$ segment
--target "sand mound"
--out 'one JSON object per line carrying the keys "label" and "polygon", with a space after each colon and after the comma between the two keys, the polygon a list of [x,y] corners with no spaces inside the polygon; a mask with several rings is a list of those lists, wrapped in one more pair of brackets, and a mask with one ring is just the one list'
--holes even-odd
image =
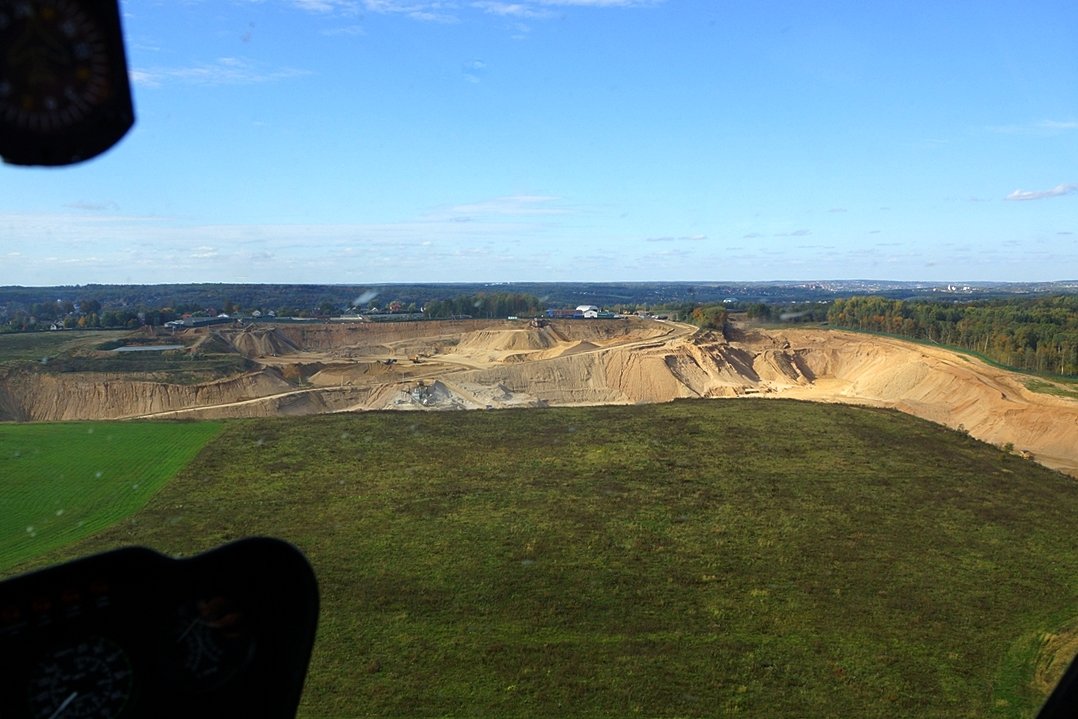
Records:
{"label": "sand mound", "polygon": [[218,332],[213,332],[208,334],[194,335],[199,338],[192,344],[188,348],[190,353],[195,354],[219,354],[235,352],[236,348]]}
{"label": "sand mound", "polygon": [[300,348],[282,332],[274,328],[250,327],[230,335],[228,339],[237,352],[247,357],[272,356],[288,355],[300,352]]}
{"label": "sand mound", "polygon": [[551,327],[547,326],[542,328],[534,328],[503,330],[482,330],[465,334],[457,345],[458,349],[466,351],[506,351],[539,350],[552,348],[563,342],[564,338]]}
{"label": "sand mound", "polygon": [[592,352],[601,349],[601,345],[585,340],[560,342],[556,345],[547,349],[530,352],[506,355],[501,360],[507,363],[557,358],[579,353]]}

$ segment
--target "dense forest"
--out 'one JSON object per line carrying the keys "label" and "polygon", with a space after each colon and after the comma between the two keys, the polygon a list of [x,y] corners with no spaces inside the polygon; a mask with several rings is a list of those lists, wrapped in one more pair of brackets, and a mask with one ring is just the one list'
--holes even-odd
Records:
{"label": "dense forest", "polygon": [[1078,375],[1078,295],[1063,295],[1033,299],[1016,299],[953,303],[892,300],[876,296],[855,297],[835,300],[828,313],[828,320],[834,326],[885,333],[958,347],[979,353],[998,363],[1023,370],[1064,375]]}
{"label": "dense forest", "polygon": [[424,315],[432,319],[463,317],[492,318],[514,316],[536,316],[544,308],[537,297],[528,294],[505,292],[494,292],[492,293],[462,294],[446,299],[429,301],[423,308]]}

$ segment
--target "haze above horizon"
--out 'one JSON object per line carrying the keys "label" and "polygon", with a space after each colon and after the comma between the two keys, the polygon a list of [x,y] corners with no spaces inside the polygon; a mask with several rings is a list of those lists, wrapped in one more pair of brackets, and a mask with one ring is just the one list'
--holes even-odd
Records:
{"label": "haze above horizon", "polygon": [[994,0],[976,3],[680,2],[673,0],[248,0],[174,2],[131,1],[122,4],[138,123],[127,138],[103,157],[67,170],[0,167],[0,285],[193,282],[312,283],[785,280],[841,278],[942,281],[1047,281],[1078,278],[1078,58],[1073,39],[1078,3],[1052,0],[1022,7]]}

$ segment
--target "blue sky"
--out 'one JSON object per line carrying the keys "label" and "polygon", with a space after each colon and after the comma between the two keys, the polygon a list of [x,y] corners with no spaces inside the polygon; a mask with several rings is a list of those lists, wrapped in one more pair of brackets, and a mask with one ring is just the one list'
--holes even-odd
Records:
{"label": "blue sky", "polygon": [[937,2],[823,2],[644,0],[132,0],[122,4],[137,116],[136,128],[109,154],[66,170],[0,167],[0,284],[36,285],[135,282],[227,282],[366,283],[426,281],[581,281],[841,279],[1030,281],[1078,278],[1078,4],[1073,0]]}

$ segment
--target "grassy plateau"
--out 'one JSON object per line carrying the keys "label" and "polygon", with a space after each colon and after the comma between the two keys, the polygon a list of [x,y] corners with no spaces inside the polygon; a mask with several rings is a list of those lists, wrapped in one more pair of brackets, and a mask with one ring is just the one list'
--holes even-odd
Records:
{"label": "grassy plateau", "polygon": [[1025,383],[1026,388],[1032,391],[1037,392],[1075,399],[1078,399],[1078,381],[1072,380],[1066,383],[1058,381],[1052,382],[1036,379],[1031,379]]}
{"label": "grassy plateau", "polygon": [[179,384],[193,384],[238,375],[252,368],[252,363],[236,352],[191,353],[180,351],[115,353],[108,350],[127,345],[168,344],[171,338],[157,338],[147,342],[145,337],[126,330],[67,330],[0,334],[0,364],[49,373],[79,373],[84,372],[121,373],[127,376]]}
{"label": "grassy plateau", "polygon": [[129,334],[127,330],[111,331],[72,330],[59,332],[29,332],[0,334],[0,364],[17,361],[41,361],[60,354],[65,354],[82,349],[88,349],[102,342]]}
{"label": "grassy plateau", "polygon": [[19,569],[135,542],[174,554],[191,554],[244,535],[269,534],[291,540],[307,553],[321,581],[322,617],[300,717],[412,716],[527,717],[579,716],[910,717],[1032,717],[1045,694],[1034,673],[1061,672],[1066,659],[1045,654],[1045,648],[1078,620],[1078,482],[963,435],[892,411],[761,399],[636,406],[455,413],[382,413],[233,421],[140,510],[89,538],[39,556]]}

